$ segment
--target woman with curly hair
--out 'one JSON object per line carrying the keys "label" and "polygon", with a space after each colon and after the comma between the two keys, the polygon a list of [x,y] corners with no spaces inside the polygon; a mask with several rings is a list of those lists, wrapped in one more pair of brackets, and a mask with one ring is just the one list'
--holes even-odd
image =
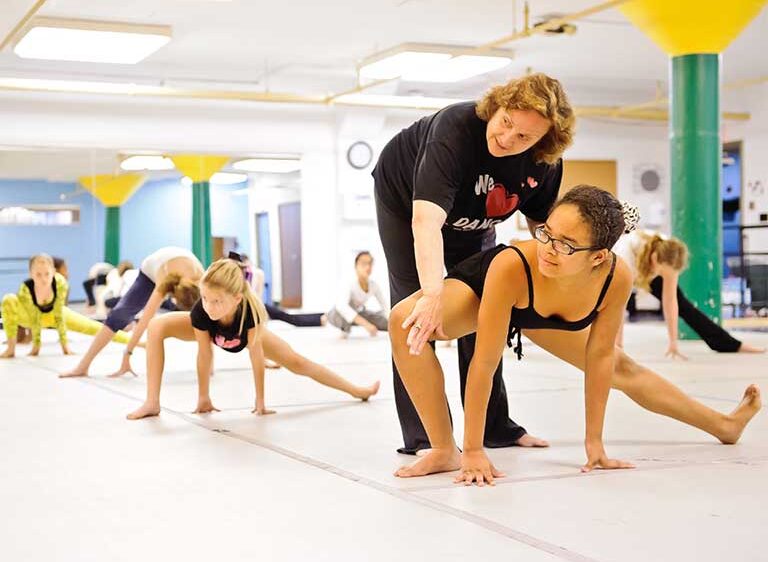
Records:
{"label": "woman with curly hair", "polygon": [[[678,318],[682,318],[702,339],[712,350],[723,353],[765,353],[765,349],[745,344],[732,336],[698,309],[686,296],[678,285],[679,274],[688,266],[689,253],[686,244],[677,238],[664,236],[659,233],[645,230],[634,232],[621,238],[614,249],[630,266],[633,271],[635,287],[648,291],[661,302],[669,339],[666,356],[675,359],[688,359],[678,350]],[[620,333],[618,344],[622,345],[622,337]]]}
{"label": "woman with curly hair", "polygon": [[[495,226],[519,211],[527,217],[530,230],[544,222],[557,196],[562,178],[562,153],[572,142],[575,116],[560,82],[538,72],[492,88],[481,100],[454,104],[418,121],[395,136],[382,151],[373,173],[378,226],[387,262],[392,306],[419,290],[423,291],[404,322],[413,332],[419,351],[433,334],[442,335],[443,272],[477,252],[495,246]],[[546,442],[526,434],[525,430],[510,419],[500,363],[496,370],[488,406],[485,441],[488,447],[525,446],[547,446]],[[399,451],[412,454],[429,446],[426,432],[393,364],[396,404],[405,444]],[[474,350],[473,333],[459,340],[459,367],[462,389]]]}

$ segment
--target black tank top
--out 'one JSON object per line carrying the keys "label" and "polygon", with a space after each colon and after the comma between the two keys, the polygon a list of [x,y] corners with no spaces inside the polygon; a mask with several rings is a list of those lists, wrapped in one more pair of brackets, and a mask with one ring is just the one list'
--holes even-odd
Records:
{"label": "black tank top", "polygon": [[33,303],[42,313],[47,313],[52,311],[57,297],[57,289],[55,277],[52,283],[53,298],[49,304],[41,305],[37,302],[37,298],[34,289],[34,279],[28,279],[24,282],[30,291]]}
{"label": "black tank top", "polygon": [[539,314],[534,307],[534,292],[532,275],[530,266],[521,250],[517,247],[500,244],[494,248],[479,253],[458,264],[447,277],[460,280],[466,284],[481,298],[487,272],[493,259],[502,252],[508,249],[516,251],[523,263],[527,278],[529,303],[527,307],[521,308],[513,307],[508,330],[507,345],[512,348],[514,337],[518,338],[514,350],[520,360],[522,356],[521,330],[526,329],[549,329],[571,331],[579,331],[589,326],[594,320],[598,313],[598,309],[602,302],[613,278],[616,262],[616,256],[612,253],[611,269],[604,283],[596,304],[588,315],[577,321],[566,321],[556,315],[545,317]]}

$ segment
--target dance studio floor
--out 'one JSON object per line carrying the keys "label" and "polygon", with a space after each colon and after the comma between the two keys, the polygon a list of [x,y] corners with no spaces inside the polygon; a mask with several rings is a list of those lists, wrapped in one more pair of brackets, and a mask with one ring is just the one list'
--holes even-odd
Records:
{"label": "dance studio floor", "polygon": [[[583,561],[768,561],[765,536],[768,493],[768,414],[760,411],[737,445],[723,446],[702,432],[642,410],[620,393],[611,394],[605,432],[608,453],[637,463],[635,471],[579,473],[584,456],[582,374],[527,343],[522,364],[507,354],[505,373],[513,416],[534,434],[551,440],[550,449],[529,450],[518,448],[491,451],[492,459],[508,476],[494,488],[456,487],[449,473],[405,481],[391,476],[394,468],[413,459],[394,452],[400,441],[389,367],[387,337],[369,338],[361,331],[343,342],[331,328],[295,328],[276,322],[271,327],[304,354],[361,383],[382,378],[382,391],[366,404],[283,371],[267,371],[267,404],[279,412],[266,418],[252,415],[253,385],[246,354],[232,355],[217,351],[211,398],[221,412],[196,416],[195,344],[169,342],[161,416],[131,423],[124,416],[142,402],[145,378],[106,379],[105,375],[118,365],[122,347],[111,344],[93,365],[91,379],[59,380],[56,373],[75,364],[77,358],[60,356],[53,331],[46,331],[41,357],[22,357],[0,363],[0,441],[2,448],[0,467],[0,559],[8,561],[254,561],[438,560]],[[665,332],[661,323],[627,326],[627,351],[712,407],[730,412],[749,383],[759,383],[768,393],[768,356],[715,355],[697,341],[680,344],[691,361],[681,364],[664,360]],[[455,349],[440,348],[455,422],[461,427]],[[768,345],[768,333],[738,332],[750,343]],[[88,338],[72,334],[73,347],[79,354],[87,348]],[[134,365],[143,374],[143,351],[137,351]]]}

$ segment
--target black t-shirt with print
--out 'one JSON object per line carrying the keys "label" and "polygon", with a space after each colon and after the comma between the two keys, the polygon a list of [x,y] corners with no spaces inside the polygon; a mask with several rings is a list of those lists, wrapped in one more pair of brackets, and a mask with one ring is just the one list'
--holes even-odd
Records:
{"label": "black t-shirt with print", "polygon": [[[255,327],[256,324],[250,307],[245,303],[240,305],[232,323],[227,326],[223,326],[212,320],[205,311],[202,305],[202,301],[200,299],[191,310],[190,315],[193,327],[199,330],[208,332],[213,343],[217,346],[229,352],[235,353],[240,351],[246,347],[248,342],[248,330]],[[243,308],[247,311],[242,333],[239,331]]]}
{"label": "black t-shirt with print", "polygon": [[562,160],[554,165],[534,163],[532,149],[518,155],[496,158],[487,150],[486,123],[475,114],[476,102],[464,102],[449,106],[434,114],[418,121],[394,137],[383,150],[373,174],[376,181],[377,196],[388,209],[409,221],[412,217],[412,200],[426,200],[439,205],[448,215],[443,230],[469,233],[486,230],[501,222],[518,210],[530,219],[543,222],[557,197],[562,177]]}

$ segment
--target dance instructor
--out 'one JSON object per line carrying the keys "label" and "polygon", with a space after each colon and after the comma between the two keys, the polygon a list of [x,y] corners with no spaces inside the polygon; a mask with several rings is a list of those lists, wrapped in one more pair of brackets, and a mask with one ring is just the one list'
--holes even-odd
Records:
{"label": "dance instructor", "polygon": [[[525,215],[531,231],[544,222],[558,194],[562,175],[562,153],[572,142],[575,117],[560,82],[538,72],[492,88],[479,102],[470,101],[451,105],[401,131],[385,146],[373,171],[378,227],[387,262],[392,307],[419,289],[423,292],[403,326],[410,327],[409,338],[411,353],[419,353],[433,332],[442,333],[442,296],[444,268],[450,271],[459,262],[477,252],[495,246],[495,226],[519,211]],[[500,363],[495,371],[486,420],[484,446],[491,448],[514,446],[547,446],[546,442],[531,435],[509,418],[507,397]],[[421,422],[393,363],[396,406],[404,440],[400,453],[413,454],[430,446]],[[474,351],[475,334],[460,338],[458,348],[462,403],[468,367]]]}

